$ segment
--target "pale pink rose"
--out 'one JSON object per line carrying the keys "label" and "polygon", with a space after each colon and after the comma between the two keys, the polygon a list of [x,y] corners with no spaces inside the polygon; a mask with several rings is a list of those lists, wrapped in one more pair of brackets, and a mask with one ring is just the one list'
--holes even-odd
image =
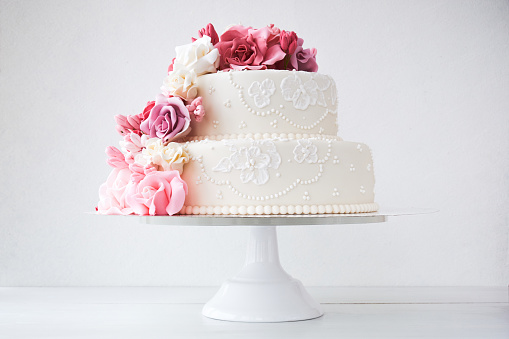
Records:
{"label": "pale pink rose", "polygon": [[131,184],[127,192],[126,201],[131,207],[135,214],[142,215],[172,215],[178,213],[183,207],[187,190],[187,184],[181,179],[178,171],[173,170],[171,171],[151,171],[142,179],[136,184]]}
{"label": "pale pink rose", "polygon": [[123,168],[114,168],[111,172],[106,182],[100,186],[99,193],[99,202],[97,208],[98,214],[128,215],[134,212],[126,202],[126,192],[130,182],[131,172],[127,166]]}
{"label": "pale pink rose", "polygon": [[100,200],[97,207],[98,214],[131,214],[132,211],[125,201],[125,194],[127,186],[130,181],[131,172],[125,159],[121,151],[111,145],[105,150],[108,157],[107,163],[113,168],[106,182],[100,186],[99,195]]}
{"label": "pale pink rose", "polygon": [[186,106],[190,114],[192,114],[197,122],[200,122],[203,118],[205,114],[205,110],[202,104],[202,97],[197,97],[190,103],[192,104],[186,105]]}

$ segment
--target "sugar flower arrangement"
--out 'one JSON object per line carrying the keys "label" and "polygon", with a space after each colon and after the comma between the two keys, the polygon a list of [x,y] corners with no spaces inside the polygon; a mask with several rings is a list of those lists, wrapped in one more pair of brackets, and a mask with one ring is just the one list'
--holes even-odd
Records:
{"label": "sugar flower arrangement", "polygon": [[190,131],[191,119],[200,122],[206,113],[197,89],[196,80],[199,76],[220,71],[260,70],[271,69],[317,72],[318,67],[316,61],[316,49],[303,49],[303,40],[293,32],[282,30],[272,25],[257,29],[239,25],[231,26],[220,37],[211,23],[199,31],[198,38],[193,38],[190,44],[176,47],[176,55],[170,65],[159,94],[154,101],[149,101],[142,112],[136,115],[115,115],[116,130],[124,139],[120,142],[121,150],[111,146],[106,149],[109,164],[113,169],[105,183],[101,185],[99,193],[100,200],[96,209],[101,214],[174,215],[182,209],[188,189],[186,183],[181,177],[184,165],[190,157],[177,141],[187,135]]}

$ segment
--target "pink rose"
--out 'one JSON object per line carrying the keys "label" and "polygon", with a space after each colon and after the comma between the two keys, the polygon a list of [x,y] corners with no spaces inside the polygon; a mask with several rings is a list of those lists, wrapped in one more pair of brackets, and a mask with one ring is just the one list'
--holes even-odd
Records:
{"label": "pink rose", "polygon": [[116,148],[112,146],[106,148],[106,153],[108,157],[108,164],[113,168],[106,182],[100,186],[99,193],[99,202],[97,208],[98,214],[119,214],[123,215],[132,214],[132,211],[125,200],[126,189],[130,181],[131,172],[124,158],[124,155]]}
{"label": "pink rose", "polygon": [[253,38],[257,45],[259,49],[264,56],[262,63],[268,66],[268,68],[273,68],[272,65],[281,60],[283,60],[286,54],[281,48],[280,41],[279,29],[272,27],[268,26],[260,29],[251,29],[249,32]]}
{"label": "pink rose", "polygon": [[178,213],[183,207],[187,190],[187,184],[181,179],[178,171],[174,170],[170,171],[154,171],[147,173],[145,177],[137,184],[130,185],[126,196],[126,200],[131,207],[135,214],[142,215],[172,215]]}
{"label": "pink rose", "polygon": [[[199,38],[200,38],[206,35],[206,36],[210,36],[212,45],[215,45],[218,41],[219,43],[219,38],[217,33],[214,27],[210,22],[206,27],[199,30]],[[196,39],[193,38],[192,41],[194,42]]]}
{"label": "pink rose", "polygon": [[166,97],[162,94],[158,95],[154,106],[151,110],[148,118],[141,123],[140,127],[143,132],[152,138],[157,137],[161,139],[165,143],[186,135],[190,131],[189,127],[191,119],[188,110],[180,97]]}
{"label": "pink rose", "polygon": [[257,30],[250,27],[246,27],[238,25],[230,28],[221,36],[220,41],[214,46],[219,50],[220,56],[219,70],[238,69],[261,69],[272,68],[275,63],[283,59],[286,55],[279,45],[279,35],[276,35],[273,27],[266,27]]}
{"label": "pink rose", "polygon": [[297,42],[298,38],[295,32],[288,32],[283,30],[280,35],[280,39],[281,45],[282,50],[289,54],[294,54],[295,51],[297,47]]}
{"label": "pink rose", "polygon": [[298,38],[297,47],[294,54],[291,55],[290,60],[291,69],[296,69],[294,70],[300,71],[317,72],[318,68],[316,61],[316,54],[317,52],[315,48],[307,49],[304,50],[302,46],[303,44],[303,39]]}
{"label": "pink rose", "polygon": [[205,114],[205,110],[202,104],[202,97],[197,97],[192,101],[190,105],[186,105],[187,108],[190,114],[193,114],[194,117],[197,122],[200,122],[203,118]]}
{"label": "pink rose", "polygon": [[114,168],[108,177],[107,182],[100,186],[99,193],[99,202],[97,207],[97,211],[99,214],[120,215],[128,215],[133,213],[133,211],[127,203],[126,200],[126,194],[130,181],[131,172],[127,166],[122,168]]}

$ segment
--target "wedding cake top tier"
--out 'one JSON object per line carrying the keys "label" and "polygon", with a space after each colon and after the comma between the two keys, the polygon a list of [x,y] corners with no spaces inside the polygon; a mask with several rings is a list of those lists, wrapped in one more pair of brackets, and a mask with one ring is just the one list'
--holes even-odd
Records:
{"label": "wedding cake top tier", "polygon": [[200,122],[191,121],[191,131],[188,137],[203,138],[234,138],[238,136],[256,137],[263,136],[290,138],[298,138],[303,136],[312,136],[333,137],[337,136],[337,94],[334,80],[329,76],[314,72],[273,70],[253,70],[249,71],[239,71],[221,72],[203,75],[198,78],[196,82],[198,96],[203,97],[202,104],[207,113]]}

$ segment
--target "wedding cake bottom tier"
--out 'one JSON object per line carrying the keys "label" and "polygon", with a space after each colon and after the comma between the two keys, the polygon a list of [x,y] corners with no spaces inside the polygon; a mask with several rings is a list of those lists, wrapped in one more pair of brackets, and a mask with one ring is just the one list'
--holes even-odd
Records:
{"label": "wedding cake bottom tier", "polygon": [[245,215],[351,213],[372,212],[377,210],[378,206],[374,201],[374,178],[372,156],[368,146],[361,143],[342,141],[332,139],[259,139],[244,139],[206,140],[187,142],[184,147],[190,157],[190,161],[185,165],[182,177],[187,183],[189,192],[180,214],[237,215]]}

